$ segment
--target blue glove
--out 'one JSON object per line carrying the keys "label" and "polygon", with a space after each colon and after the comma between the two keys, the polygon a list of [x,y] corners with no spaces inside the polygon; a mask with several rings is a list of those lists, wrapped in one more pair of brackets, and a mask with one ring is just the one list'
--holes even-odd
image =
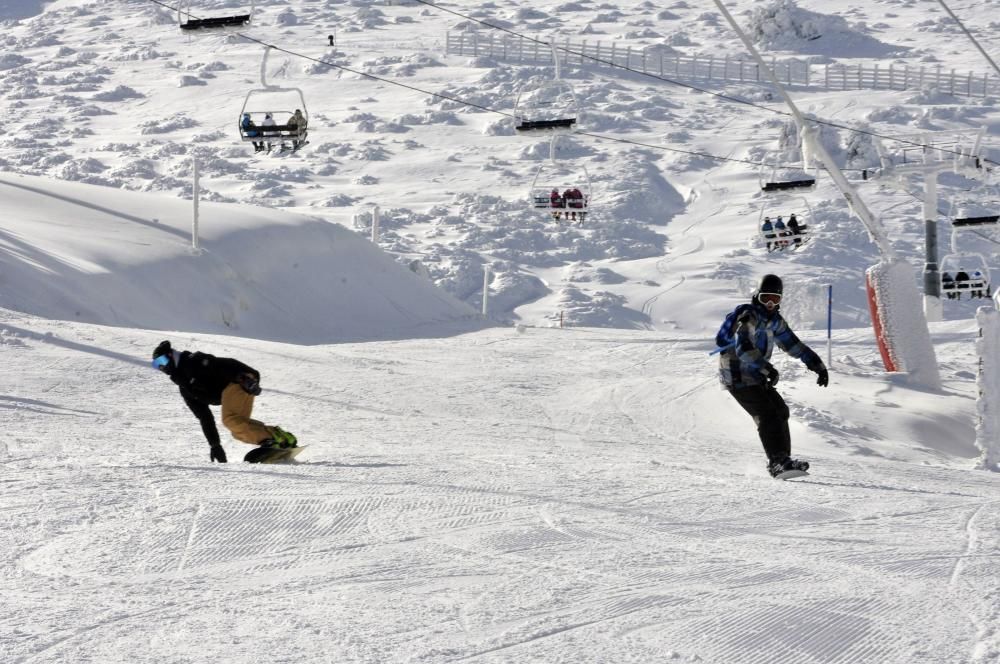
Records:
{"label": "blue glove", "polygon": [[818,375],[817,381],[817,385],[824,387],[828,386],[829,382],[829,377],[827,369],[822,365],[815,371]]}

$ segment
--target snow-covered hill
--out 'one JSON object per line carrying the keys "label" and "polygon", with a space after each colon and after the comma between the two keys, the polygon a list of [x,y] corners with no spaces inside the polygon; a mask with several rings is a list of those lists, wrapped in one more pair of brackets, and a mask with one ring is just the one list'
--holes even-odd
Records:
{"label": "snow-covered hill", "polygon": [[224,334],[299,343],[317,343],[409,337],[473,329],[476,312],[397,263],[355,233],[323,221],[261,208],[212,203],[199,206],[198,249],[193,249],[191,203],[158,195],[121,192],[102,187],[23,176],[0,177],[3,199],[4,222],[0,237],[0,266],[6,287],[0,288],[0,306],[44,317],[127,327]]}
{"label": "snow-covered hill", "polygon": [[[688,308],[688,287],[673,288],[681,277],[693,281],[713,312],[736,283],[744,294],[762,268],[795,272],[797,286],[836,285],[839,324],[863,324],[868,314],[858,284],[876,252],[827,179],[810,198],[817,244],[793,256],[767,256],[756,233],[761,210],[756,167],[669,151],[674,149],[758,162],[776,160],[785,117],[659,80],[593,66],[566,65],[562,75],[575,86],[590,131],[633,144],[582,136],[560,142],[556,160],[570,170],[588,168],[594,191],[592,214],[583,228],[556,222],[528,204],[528,188],[549,157],[548,138],[515,136],[510,117],[519,87],[536,77],[552,77],[553,68],[444,55],[444,34],[457,26],[472,25],[486,38],[491,31],[446,9],[538,37],[555,28],[563,36],[721,58],[743,56],[742,47],[714,11],[685,1],[655,10],[646,3],[544,3],[525,8],[514,2],[441,8],[419,3],[257,2],[248,38],[178,31],[174,13],[148,0],[112,4],[59,0],[35,17],[9,24],[1,76],[8,120],[0,142],[0,169],[118,187],[190,197],[193,158],[198,159],[207,198],[294,210],[352,227],[377,203],[382,211],[381,245],[405,262],[420,257],[438,285],[478,308],[486,263],[491,267],[495,317],[546,325],[559,318],[574,324],[659,329],[698,323],[675,313]],[[859,8],[837,13],[818,1],[795,4],[738,2],[732,7],[773,55],[829,62],[901,63],[986,74],[989,69],[971,46],[959,45],[960,29],[930,3],[892,2],[876,13]],[[921,92],[794,92],[802,108],[824,119],[892,135],[995,125],[992,100],[958,98],[932,88]],[[235,124],[249,92],[248,111],[299,103],[296,95],[259,93],[263,44],[275,44],[266,73],[268,84],[303,90],[310,119],[310,145],[296,154],[261,156],[239,140]],[[898,250],[916,265],[923,261],[920,201],[871,182],[861,187],[872,208],[887,221]],[[686,80],[706,90],[786,110],[765,87]],[[942,211],[960,193],[997,200],[996,190],[977,190],[971,181],[942,182]],[[826,126],[823,140],[840,161],[856,135]],[[989,47],[988,3],[967,18]],[[236,11],[239,2],[191,7],[204,13]],[[948,318],[970,318],[975,306],[949,305]],[[975,240],[962,248],[994,254],[996,246]],[[430,94],[442,94],[496,111],[490,112]],[[854,154],[874,154],[870,146],[854,146]],[[797,322],[814,325],[817,317],[807,313]]]}

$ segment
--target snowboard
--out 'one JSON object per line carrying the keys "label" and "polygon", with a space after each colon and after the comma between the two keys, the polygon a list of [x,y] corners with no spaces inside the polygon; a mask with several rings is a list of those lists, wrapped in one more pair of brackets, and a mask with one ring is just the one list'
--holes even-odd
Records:
{"label": "snowboard", "polygon": [[289,463],[307,446],[298,446],[289,448],[271,447],[258,447],[248,453],[244,458],[244,462],[249,463],[257,463],[274,464]]}
{"label": "snowboard", "polygon": [[791,469],[778,474],[774,476],[774,479],[785,480],[802,477],[809,476],[808,472],[801,470]]}

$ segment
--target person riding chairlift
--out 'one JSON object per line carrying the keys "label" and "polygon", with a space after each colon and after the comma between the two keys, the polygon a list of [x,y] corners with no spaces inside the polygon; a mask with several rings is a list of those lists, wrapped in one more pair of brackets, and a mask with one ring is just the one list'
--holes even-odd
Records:
{"label": "person riding chairlift", "polygon": [[299,137],[305,133],[307,125],[307,120],[300,109],[296,109],[291,117],[287,122],[287,126],[296,128],[295,134],[295,138],[293,138],[293,149],[298,149],[302,143]]}
{"label": "person riding chairlift", "polygon": [[[256,129],[258,128],[251,118],[250,113],[244,113],[241,122],[241,127],[246,136],[253,138],[259,136],[260,132]],[[264,141],[252,141],[256,153],[264,150]]]}
{"label": "person riding chairlift", "polygon": [[[265,114],[265,118],[261,124],[264,136],[271,136],[276,135],[276,132],[266,130],[277,125],[273,118],[272,113],[269,112]],[[271,141],[266,141],[266,148],[269,153],[273,147]]]}
{"label": "person riding chairlift", "polygon": [[793,241],[796,246],[801,245],[803,241],[802,236],[807,227],[801,224],[800,224],[795,213],[792,213],[789,218],[787,225],[788,230],[791,234]]}

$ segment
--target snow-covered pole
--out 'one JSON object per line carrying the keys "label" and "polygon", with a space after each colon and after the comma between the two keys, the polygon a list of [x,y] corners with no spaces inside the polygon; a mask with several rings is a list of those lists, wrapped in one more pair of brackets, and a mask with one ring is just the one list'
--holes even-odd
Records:
{"label": "snow-covered pole", "polygon": [[199,225],[199,209],[200,187],[200,177],[197,156],[192,153],[193,179],[192,197],[193,201],[192,236],[192,248],[194,252],[200,252]]}
{"label": "snow-covered pole", "polygon": [[553,56],[555,73],[554,71],[554,79],[558,81],[561,77],[560,56],[559,58],[558,48],[557,48],[554,36],[550,41],[550,45]]}
{"label": "snow-covered pole", "polygon": [[483,291],[482,298],[482,315],[485,319],[487,315],[488,309],[488,300],[490,277],[490,266],[488,263],[484,265]]}
{"label": "snow-covered pole", "polygon": [[938,322],[943,320],[943,306],[940,295],[940,276],[938,260],[938,185],[937,180],[940,173],[954,170],[954,166],[946,162],[932,162],[925,155],[925,163],[896,166],[893,171],[900,176],[916,172],[923,176],[925,190],[923,204],[923,213],[925,229],[925,263],[923,275],[924,290],[923,295],[923,307],[927,321]]}
{"label": "snow-covered pole", "polygon": [[828,283],[827,288],[827,360],[826,364],[828,369],[832,367],[832,301],[833,285]]}
{"label": "snow-covered pole", "polygon": [[982,453],[977,468],[996,472],[1000,471],[1000,313],[997,309],[999,301],[996,308],[980,307],[977,312],[976,317],[979,324],[979,337],[976,342],[979,366],[977,376],[978,395],[976,404],[978,419],[976,430],[976,443]]}
{"label": "snow-covered pole", "polygon": [[372,210],[372,215],[371,238],[372,242],[377,244],[379,236],[380,210],[379,206],[375,205]]}
{"label": "snow-covered pole", "polygon": [[937,179],[938,171],[934,169],[934,165],[928,162],[925,177],[925,198],[923,205],[925,228],[925,266],[923,274],[924,282],[924,295],[923,299],[925,315],[928,321],[938,322],[943,320],[943,307],[940,296],[940,274],[937,259],[938,253],[937,212],[938,200]]}

